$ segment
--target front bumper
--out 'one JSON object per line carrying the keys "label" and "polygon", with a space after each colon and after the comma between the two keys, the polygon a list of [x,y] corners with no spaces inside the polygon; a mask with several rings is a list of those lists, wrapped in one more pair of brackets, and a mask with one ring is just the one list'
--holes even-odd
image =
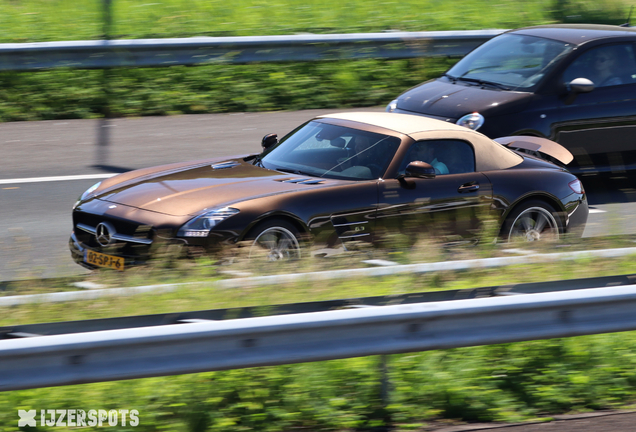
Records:
{"label": "front bumper", "polygon": [[93,270],[97,268],[84,262],[84,255],[87,248],[83,247],[77,239],[75,235],[74,231],[72,231],[69,241],[69,251],[70,249],[72,259],[78,264],[84,267]]}
{"label": "front bumper", "polygon": [[86,268],[93,270],[97,269],[98,267],[86,262],[86,252],[91,251],[111,255],[124,258],[125,266],[139,265],[147,262],[151,255],[149,247],[146,251],[140,251],[136,254],[122,253],[122,249],[113,248],[105,249],[92,248],[81,242],[75,232],[73,230],[69,239],[69,249],[73,260],[78,264]]}
{"label": "front bumper", "polygon": [[[152,244],[138,244],[121,242],[105,247],[96,247],[92,236],[87,237],[85,232],[80,230],[80,236],[75,231],[71,232],[68,244],[72,259],[78,264],[92,270],[99,268],[86,262],[86,253],[91,251],[123,258],[125,267],[145,264],[152,259],[184,257],[193,257],[222,251],[223,249],[236,243],[236,233],[228,231],[211,232],[209,237],[187,239],[166,237],[159,235],[154,235]],[[83,242],[82,238],[86,239],[89,243]]]}

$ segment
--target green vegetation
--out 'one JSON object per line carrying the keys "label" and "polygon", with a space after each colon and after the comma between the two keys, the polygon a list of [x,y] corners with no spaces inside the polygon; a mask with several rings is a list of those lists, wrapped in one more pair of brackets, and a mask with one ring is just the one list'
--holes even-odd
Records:
{"label": "green vegetation", "polygon": [[[421,82],[423,78],[437,76],[449,67],[454,61],[417,59],[388,61],[374,60],[312,63],[262,64],[227,66],[221,65],[194,67],[179,66],[157,69],[123,69],[108,71],[111,81],[110,110],[114,116],[131,116],[312,109],[319,108],[340,108],[384,105],[404,90]],[[104,71],[66,70],[55,70],[46,72],[24,73],[0,72],[0,121],[8,121],[92,118],[101,116],[105,101],[102,85]]]}
{"label": "green vegetation", "polygon": [[[0,72],[0,121],[37,120],[102,117],[105,112],[104,82],[107,78],[112,87],[110,112],[115,116],[131,116],[355,107],[384,105],[407,88],[439,75],[455,61],[446,59],[382,60],[206,66],[104,71],[60,70],[34,72]],[[593,3],[587,1],[535,0],[526,2],[467,0],[459,8],[455,3],[436,0],[367,2],[356,0],[341,4],[331,1],[308,3],[303,0],[280,0],[272,2],[238,0],[233,2],[169,0],[145,3],[138,0],[112,0],[112,23],[109,34],[114,39],[206,36],[235,36],[310,33],[345,33],[393,30],[416,31],[496,28],[511,28],[565,21],[621,23],[627,18],[629,3],[623,0],[609,0]],[[100,39],[104,37],[103,6],[100,0],[78,2],[69,0],[1,0],[0,25],[3,29],[0,42],[29,42]]]}
{"label": "green vegetation", "polygon": [[[522,3],[504,0],[465,0],[459,8],[455,3],[438,0],[415,0],[367,2],[363,0],[352,0],[342,4],[332,0],[308,3],[303,0],[236,0],[231,3],[220,0],[163,0],[159,2],[145,2],[138,0],[112,0],[110,37],[120,39],[208,36],[250,36],[307,33],[340,33],[375,32],[388,30],[419,31],[497,28],[512,28],[560,21],[571,22],[623,23],[627,17],[631,3],[626,0],[604,0],[597,2],[586,0],[531,0]],[[102,39],[104,35],[104,0],[88,0],[80,2],[69,0],[1,0],[0,26],[4,29],[0,42],[30,42]]]}
{"label": "green vegetation", "polygon": [[[389,424],[394,425],[396,431],[420,430],[437,417],[468,421],[491,421],[548,420],[551,413],[624,407],[626,402],[634,399],[636,382],[636,338],[634,333],[625,333],[420,353],[387,356],[390,390],[388,404],[384,405],[379,395],[380,383],[379,357],[371,357],[323,362],[106,383],[89,384],[57,388],[0,393],[0,431],[14,431],[17,420],[17,409],[138,409],[140,422],[138,427],[118,430],[193,432],[204,431],[348,431]],[[38,427],[38,430],[70,430],[74,428]]]}
{"label": "green vegetation", "polygon": [[[134,430],[197,431],[286,431],[294,429],[344,431],[390,424],[398,430],[417,430],[434,421],[516,421],[546,419],[553,414],[626,407],[636,400],[636,333],[623,333],[446,350],[388,356],[389,397],[384,402],[380,395],[380,358],[374,357],[157,378],[0,393],[0,431],[13,429],[18,409],[138,409],[141,423]],[[365,249],[332,259],[306,259],[272,268],[271,264],[245,262],[239,250],[232,265],[203,258],[196,262],[162,259],[153,266],[133,269],[125,273],[106,271],[93,275],[90,280],[110,287],[201,281],[168,293],[64,303],[24,305],[0,310],[0,326],[169,312],[262,305],[265,313],[267,305],[340,298],[479,287],[526,282],[634,273],[634,256],[615,259],[592,259],[462,271],[380,277],[225,289],[212,288],[206,282],[228,277],[224,270],[252,271],[255,275],[299,271],[333,270],[358,265],[365,258],[391,259],[401,263],[481,258],[509,255],[505,246],[488,244],[450,248],[437,247],[429,241],[406,248],[397,247],[384,251]],[[609,247],[606,242],[567,239],[559,243],[558,251]],[[51,291],[44,283],[26,292],[21,284],[7,287],[7,294]],[[533,244],[532,251],[543,253],[555,252],[554,244]],[[614,239],[612,247],[634,246],[630,238]],[[61,289],[59,280],[52,288]]]}
{"label": "green vegetation", "polygon": [[[281,0],[271,1],[237,0],[230,3],[220,0],[163,0],[159,2],[132,0],[112,0],[112,13],[111,38],[123,39],[208,36],[236,36],[294,34],[303,32],[320,33],[347,33],[392,30],[417,31],[495,28],[509,28],[551,21],[551,12],[555,6],[552,0],[531,0],[523,4],[502,0],[487,2],[483,0],[466,0],[460,8],[455,4],[438,0],[416,0],[368,2],[357,0],[341,3],[332,0],[308,3],[302,0]],[[79,3],[72,0],[1,0],[3,12],[0,17],[0,24],[4,30],[0,42],[23,42],[69,40],[100,39],[104,36],[103,1],[89,0]],[[485,5],[491,13],[484,14]]]}

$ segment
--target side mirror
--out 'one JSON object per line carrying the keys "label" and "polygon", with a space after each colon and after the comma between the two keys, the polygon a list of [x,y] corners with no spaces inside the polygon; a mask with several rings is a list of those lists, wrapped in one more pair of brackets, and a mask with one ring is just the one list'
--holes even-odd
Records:
{"label": "side mirror", "polygon": [[277,134],[273,133],[272,133],[265,135],[262,139],[261,145],[263,149],[264,150],[265,150],[274,145],[278,143]]}
{"label": "side mirror", "polygon": [[595,87],[594,83],[590,80],[586,78],[577,78],[569,82],[568,87],[571,92],[578,93],[584,93],[591,92]]}
{"label": "side mirror", "polygon": [[428,178],[436,178],[435,169],[428,163],[421,161],[413,161],[408,164],[405,171],[405,177]]}
{"label": "side mirror", "polygon": [[568,105],[573,103],[579,93],[587,93],[592,91],[595,87],[594,83],[590,80],[586,78],[576,78],[566,85],[568,93],[564,103]]}

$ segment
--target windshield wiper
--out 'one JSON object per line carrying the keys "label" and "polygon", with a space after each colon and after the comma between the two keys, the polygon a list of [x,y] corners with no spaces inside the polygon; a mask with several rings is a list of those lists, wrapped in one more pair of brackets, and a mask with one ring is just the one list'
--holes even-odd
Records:
{"label": "windshield wiper", "polygon": [[263,168],[264,168],[263,164],[262,163],[262,157],[260,156],[256,156],[253,161],[253,165],[256,166]]}
{"label": "windshield wiper", "polygon": [[459,77],[456,79],[463,81],[474,83],[484,86],[490,86],[498,88],[504,90],[510,90],[510,87],[504,85],[499,83],[484,80],[475,78]]}
{"label": "windshield wiper", "polygon": [[448,74],[449,73],[445,73],[441,76],[447,77],[453,84],[455,84],[458,78],[458,77],[453,76]]}

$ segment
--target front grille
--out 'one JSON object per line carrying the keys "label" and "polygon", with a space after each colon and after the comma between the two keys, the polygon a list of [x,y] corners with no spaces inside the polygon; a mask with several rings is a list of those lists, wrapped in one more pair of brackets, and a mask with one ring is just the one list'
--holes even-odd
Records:
{"label": "front grille", "polygon": [[118,233],[132,236],[136,234],[140,228],[145,226],[128,221],[101,215],[96,215],[77,211],[73,213],[74,224],[76,225],[80,223],[90,226],[95,227],[102,222],[108,222],[113,225]]}
{"label": "front grille", "polygon": [[[131,257],[147,255],[150,248],[150,244],[154,238],[155,232],[153,228],[147,225],[142,225],[123,220],[101,215],[97,215],[76,211],[73,213],[74,229],[75,235],[77,239],[84,247],[104,253],[127,257]],[[106,222],[112,226],[116,233],[115,237],[109,245],[103,246],[98,243],[95,233],[96,228],[101,222]],[[128,237],[132,241],[125,241]]]}

